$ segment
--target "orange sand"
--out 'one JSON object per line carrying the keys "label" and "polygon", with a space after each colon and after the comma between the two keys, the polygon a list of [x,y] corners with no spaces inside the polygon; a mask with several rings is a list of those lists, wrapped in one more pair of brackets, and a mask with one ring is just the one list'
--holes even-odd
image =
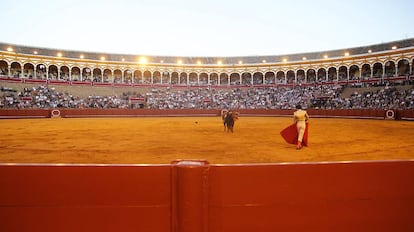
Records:
{"label": "orange sand", "polygon": [[414,122],[406,121],[353,119],[326,119],[310,118],[310,146],[298,151],[294,146],[285,142],[278,133],[292,122],[292,118],[268,117],[242,117],[236,122],[234,134],[224,132],[220,117],[163,117],[145,118],[80,118],[34,119],[0,120],[0,163],[47,163],[156,164],[165,164],[177,159],[204,159],[214,164],[247,163],[292,162],[340,161],[363,160],[389,160],[414,159]]}

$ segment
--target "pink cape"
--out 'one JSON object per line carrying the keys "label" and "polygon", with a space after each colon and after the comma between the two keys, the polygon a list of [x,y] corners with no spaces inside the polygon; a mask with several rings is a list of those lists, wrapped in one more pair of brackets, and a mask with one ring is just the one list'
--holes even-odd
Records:
{"label": "pink cape", "polygon": [[[294,144],[296,145],[297,144],[298,134],[296,126],[296,123],[294,123],[281,131],[280,133],[281,135],[287,143]],[[307,146],[308,146],[308,133],[309,123],[306,123],[306,127],[303,138],[302,143],[302,145]]]}

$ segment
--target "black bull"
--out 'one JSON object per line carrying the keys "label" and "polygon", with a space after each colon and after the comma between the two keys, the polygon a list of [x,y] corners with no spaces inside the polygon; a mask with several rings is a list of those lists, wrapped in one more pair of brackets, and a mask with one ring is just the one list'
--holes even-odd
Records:
{"label": "black bull", "polygon": [[233,132],[233,128],[234,128],[235,121],[237,118],[237,113],[233,112],[228,112],[224,114],[223,113],[222,117],[225,131],[234,133]]}

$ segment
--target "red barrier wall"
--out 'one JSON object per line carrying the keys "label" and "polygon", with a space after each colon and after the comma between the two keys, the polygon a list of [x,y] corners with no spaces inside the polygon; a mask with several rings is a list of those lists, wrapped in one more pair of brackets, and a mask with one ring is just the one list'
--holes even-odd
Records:
{"label": "red barrier wall", "polygon": [[231,165],[211,168],[209,179],[211,188],[209,193],[210,217],[209,231],[250,231],[380,231],[414,231],[414,222],[412,212],[414,208],[414,186],[411,181],[414,174],[414,162],[375,162],[371,163],[342,163],[320,164],[257,165],[247,166]]}
{"label": "red barrier wall", "polygon": [[170,165],[103,166],[21,165],[0,165],[0,231],[14,232],[61,231],[170,231],[174,232],[195,231],[207,232],[296,231],[414,231],[414,222],[412,214],[414,207],[414,186],[411,181],[414,174],[414,160],[403,161],[338,163],[262,164],[252,165],[210,165],[204,161],[184,161],[174,162]]}
{"label": "red barrier wall", "polygon": [[51,116],[51,110],[47,109],[0,109],[0,118],[46,118]]}
{"label": "red barrier wall", "polygon": [[[35,118],[50,117],[58,113],[60,117],[117,117],[168,116],[219,116],[221,112],[220,110],[189,109],[172,109],[168,110],[146,109],[0,109],[0,118]],[[381,110],[356,109],[352,110],[331,110],[309,109],[307,110],[311,117],[329,117],[352,118],[362,118],[383,119],[387,117],[387,110]],[[291,116],[294,110],[248,109],[239,109],[241,116]],[[394,116],[390,118],[409,120],[414,120],[414,110],[393,110],[391,115]]]}
{"label": "red barrier wall", "polygon": [[171,224],[170,205],[171,190],[170,181],[170,169],[169,165],[161,166],[28,166],[1,165],[0,170],[0,231],[9,232],[18,232],[29,231],[33,232],[58,231],[78,232],[83,231],[150,231],[157,232],[170,231]]}
{"label": "red barrier wall", "polygon": [[414,120],[414,110],[400,110],[396,112],[396,117],[397,119]]}
{"label": "red barrier wall", "polygon": [[188,116],[215,116],[220,115],[220,110],[212,110],[190,109],[170,109],[166,110],[146,109],[134,109],[130,110],[126,109],[69,109],[61,109],[60,111],[62,117],[94,117],[117,116]]}

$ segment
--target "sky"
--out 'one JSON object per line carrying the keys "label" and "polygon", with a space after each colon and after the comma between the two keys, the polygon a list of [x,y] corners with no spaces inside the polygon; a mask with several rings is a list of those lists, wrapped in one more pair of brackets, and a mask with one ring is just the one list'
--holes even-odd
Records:
{"label": "sky", "polygon": [[0,18],[1,25],[0,42],[21,45],[56,49],[105,53],[163,56],[216,57],[278,55],[322,51],[356,47],[394,41],[403,39],[414,38],[414,1],[410,0],[293,0],[203,0],[78,0],[0,0],[1,11]]}

